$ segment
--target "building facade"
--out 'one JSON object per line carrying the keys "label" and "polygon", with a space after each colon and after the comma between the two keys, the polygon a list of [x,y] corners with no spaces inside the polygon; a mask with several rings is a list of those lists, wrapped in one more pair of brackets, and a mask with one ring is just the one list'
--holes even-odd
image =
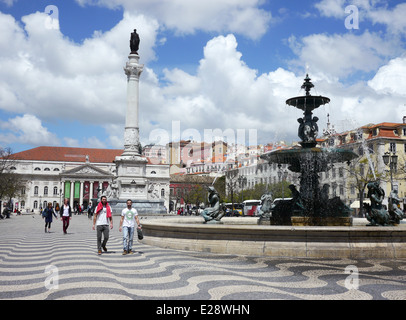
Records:
{"label": "building facade", "polygon": [[[392,123],[385,122],[378,124],[370,124],[341,133],[335,133],[325,136],[320,143],[325,148],[333,147],[349,149],[359,155],[358,159],[353,160],[351,164],[337,164],[328,171],[322,174],[322,182],[330,184],[330,194],[339,196],[355,209],[359,209],[360,190],[360,186],[367,181],[379,179],[381,187],[384,189],[386,197],[384,204],[387,203],[387,199],[392,189],[397,191],[400,198],[406,198],[405,170],[406,166],[406,123]],[[384,157],[385,154],[396,157],[397,161],[396,165],[385,164]],[[365,187],[364,192],[364,197],[367,201],[367,190]]]}
{"label": "building facade", "polygon": [[[91,200],[103,194],[109,197],[114,197],[116,170],[115,157],[122,154],[124,150],[109,149],[75,148],[59,147],[40,147],[13,154],[14,164],[12,170],[19,175],[25,185],[20,195],[12,199],[14,207],[23,211],[38,212],[50,202],[54,205],[62,203],[64,198],[68,198],[72,207],[79,205],[83,208],[87,207]],[[169,207],[169,166],[153,164],[148,162],[144,173],[149,185],[142,186],[148,188],[147,192],[152,199],[164,199],[165,207]]]}

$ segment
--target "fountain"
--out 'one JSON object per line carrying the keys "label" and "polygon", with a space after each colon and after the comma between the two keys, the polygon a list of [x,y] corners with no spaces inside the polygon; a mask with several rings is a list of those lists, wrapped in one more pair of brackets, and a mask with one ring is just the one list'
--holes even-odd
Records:
{"label": "fountain", "polygon": [[310,91],[314,86],[307,74],[305,80],[301,88],[305,90],[306,94],[286,100],[287,105],[295,107],[304,111],[304,117],[298,119],[299,124],[298,135],[301,140],[299,146],[288,149],[284,149],[268,152],[260,157],[270,163],[287,164],[290,171],[300,173],[300,190],[298,191],[294,185],[289,186],[294,197],[290,200],[280,201],[272,210],[271,224],[294,225],[351,225],[350,210],[338,197],[328,199],[328,185],[319,186],[319,173],[329,170],[334,163],[348,162],[357,157],[355,153],[349,150],[334,148],[327,149],[318,147],[316,139],[318,134],[317,117],[313,117],[312,111],[330,102],[329,98],[321,96],[311,96]]}
{"label": "fountain", "polygon": [[[371,198],[376,199],[369,213],[371,225],[367,227],[363,219],[352,219],[349,215],[350,209],[337,197],[329,199],[327,185],[319,186],[319,173],[328,170],[334,163],[348,162],[358,156],[351,151],[336,148],[326,149],[317,147],[317,117],[313,117],[312,111],[329,102],[329,98],[309,95],[313,85],[307,75],[302,87],[307,92],[305,96],[287,99],[286,103],[304,111],[304,117],[299,119],[299,136],[301,140],[300,146],[289,149],[282,149],[266,153],[261,157],[271,163],[288,164],[291,171],[300,173],[300,190],[293,185],[289,187],[292,192],[292,200],[282,200],[273,208],[271,204],[272,194],[263,195],[262,213],[264,217],[271,216],[266,225],[258,223],[258,217],[225,217],[220,221],[222,214],[215,191],[211,189],[211,206],[199,217],[179,217],[143,220],[144,244],[166,248],[225,254],[278,257],[329,258],[361,259],[378,258],[382,259],[399,258],[406,258],[406,224],[396,226],[389,224],[383,228],[377,224],[389,222],[380,206],[381,195],[375,194],[378,190],[374,184],[370,185]],[[393,193],[393,215],[400,216],[395,207],[400,199]]]}

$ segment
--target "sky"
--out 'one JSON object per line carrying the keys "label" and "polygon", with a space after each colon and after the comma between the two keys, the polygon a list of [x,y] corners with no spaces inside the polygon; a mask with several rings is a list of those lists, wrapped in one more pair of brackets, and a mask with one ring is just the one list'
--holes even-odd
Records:
{"label": "sky", "polygon": [[130,33],[136,28],[141,38],[139,56],[144,68],[140,78],[139,115],[140,138],[142,145],[153,143],[159,144],[186,139],[209,142],[222,136],[228,143],[263,144],[281,141],[288,143],[297,141],[298,120],[303,111],[286,105],[286,99],[305,94],[300,88],[307,72],[315,86],[311,94],[327,96],[332,102],[315,110],[313,114],[319,118],[319,137],[327,122],[327,115],[337,131],[341,132],[370,123],[401,122],[406,113],[406,3],[399,1],[361,0],[207,0],[203,1],[191,0],[0,0],[0,147],[8,147],[17,152],[40,146],[57,146],[123,149],[125,123],[127,79],[123,69],[128,59]]}

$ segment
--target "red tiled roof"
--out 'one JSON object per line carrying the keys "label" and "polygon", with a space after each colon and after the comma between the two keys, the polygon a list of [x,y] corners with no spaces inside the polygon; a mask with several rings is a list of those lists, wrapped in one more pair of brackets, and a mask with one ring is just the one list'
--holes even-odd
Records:
{"label": "red tiled roof", "polygon": [[398,123],[382,122],[384,123],[374,124],[368,124],[360,128],[378,128],[380,128],[384,127],[385,128],[395,128],[401,126],[406,126],[406,124],[404,123]]}
{"label": "red tiled roof", "polygon": [[104,149],[82,148],[60,147],[54,147],[42,146],[13,154],[13,158],[17,160],[57,161],[68,162],[85,162],[87,154],[89,157],[89,161],[93,163],[112,163],[115,159],[116,156],[120,156],[123,152],[123,150],[117,149]]}

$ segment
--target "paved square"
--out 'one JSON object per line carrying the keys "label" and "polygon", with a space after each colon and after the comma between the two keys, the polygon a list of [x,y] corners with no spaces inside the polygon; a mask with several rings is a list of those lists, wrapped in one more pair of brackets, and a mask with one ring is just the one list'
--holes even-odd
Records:
{"label": "paved square", "polygon": [[62,222],[58,219],[53,220],[51,233],[44,233],[44,220],[38,215],[13,216],[0,222],[0,299],[126,299],[221,300],[304,299],[406,299],[406,260],[333,260],[256,257],[249,257],[170,250],[149,246],[135,241],[135,254],[122,256],[122,234],[118,231],[119,217],[115,217],[114,228],[110,233],[110,239],[107,245],[108,252],[98,257],[96,247],[96,232],[92,230],[92,223],[85,215],[72,217],[70,226],[65,236],[62,231]]}

